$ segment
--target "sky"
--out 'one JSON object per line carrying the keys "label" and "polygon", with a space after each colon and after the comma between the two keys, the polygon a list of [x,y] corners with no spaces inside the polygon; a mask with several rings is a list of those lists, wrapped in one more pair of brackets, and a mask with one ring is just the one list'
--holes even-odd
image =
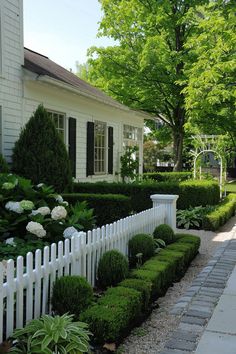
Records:
{"label": "sky", "polygon": [[102,14],[98,0],[23,0],[24,8],[24,46],[35,51],[47,56],[54,61],[66,68],[75,71],[75,62],[83,63],[87,61],[86,54],[88,48],[94,45],[99,46],[106,46],[111,45],[115,42],[108,38],[96,38],[97,33]]}

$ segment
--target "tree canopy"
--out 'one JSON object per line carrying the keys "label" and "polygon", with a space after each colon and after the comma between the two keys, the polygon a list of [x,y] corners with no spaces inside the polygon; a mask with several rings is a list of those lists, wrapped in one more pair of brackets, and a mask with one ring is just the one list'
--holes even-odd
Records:
{"label": "tree canopy", "polygon": [[190,122],[199,126],[203,131],[211,133],[228,133],[232,141],[236,146],[236,116],[235,112],[236,98],[236,5],[235,1],[214,1],[207,7],[202,7],[198,8],[198,12],[192,15],[192,23],[196,23],[196,30],[195,34],[188,42],[186,46],[193,58],[191,65],[185,65],[185,71],[187,79],[184,91],[186,98],[186,107],[191,118]]}
{"label": "tree canopy", "polygon": [[104,15],[101,21],[99,35],[111,37],[117,41],[116,45],[105,48],[92,47],[89,51],[90,58],[89,62],[90,66],[89,77],[91,82],[101,88],[126,105],[148,112],[165,122],[171,129],[173,138],[175,155],[175,170],[182,169],[182,151],[184,131],[184,125],[187,120],[183,91],[186,80],[184,69],[185,65],[192,62],[193,57],[186,48],[185,45],[195,29],[195,24],[191,22],[187,16],[190,10],[195,10],[197,6],[208,3],[208,1],[194,0],[100,0]]}

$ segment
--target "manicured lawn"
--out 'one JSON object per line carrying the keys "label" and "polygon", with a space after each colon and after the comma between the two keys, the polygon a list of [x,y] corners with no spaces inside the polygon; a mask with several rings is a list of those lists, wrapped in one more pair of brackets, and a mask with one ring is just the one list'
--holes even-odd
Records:
{"label": "manicured lawn", "polygon": [[231,192],[236,193],[236,181],[231,183],[226,184],[226,190],[227,192]]}

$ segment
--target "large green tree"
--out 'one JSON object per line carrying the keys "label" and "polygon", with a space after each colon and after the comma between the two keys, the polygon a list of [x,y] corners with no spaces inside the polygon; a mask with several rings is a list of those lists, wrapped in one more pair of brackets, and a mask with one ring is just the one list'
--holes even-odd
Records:
{"label": "large green tree", "polygon": [[208,1],[200,0],[100,0],[104,15],[100,24],[100,35],[110,37],[117,41],[116,45],[105,48],[92,47],[89,52],[90,58],[89,63],[91,67],[89,73],[90,81],[110,94],[123,103],[130,106],[150,113],[162,120],[171,128],[173,139],[175,170],[182,170],[182,155],[184,132],[184,125],[186,121],[186,112],[183,91],[185,79],[184,68],[186,63],[191,62],[192,58],[184,45],[195,30],[195,24],[192,25],[187,16],[188,12],[199,5],[208,3]]}
{"label": "large green tree", "polygon": [[190,123],[201,128],[204,132],[215,133],[221,133],[230,135],[232,142],[236,147],[236,116],[235,112],[236,100],[236,4],[235,0],[222,0],[218,1],[213,1],[206,7],[200,7],[197,13],[192,14],[192,22],[196,27],[195,35],[187,42],[186,48],[193,57],[192,63],[185,66],[186,77],[188,78],[184,89],[184,93],[186,97],[186,106],[190,119]]}

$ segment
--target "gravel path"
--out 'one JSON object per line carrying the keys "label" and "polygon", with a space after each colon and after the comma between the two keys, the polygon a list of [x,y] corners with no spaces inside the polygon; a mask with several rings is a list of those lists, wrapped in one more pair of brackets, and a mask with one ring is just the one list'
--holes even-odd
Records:
{"label": "gravel path", "polygon": [[180,319],[179,317],[170,315],[169,312],[179,297],[183,295],[194,279],[197,275],[207,263],[214,253],[215,250],[220,243],[231,238],[232,234],[231,232],[236,226],[236,215],[217,233],[200,230],[179,230],[179,232],[197,235],[201,238],[201,245],[199,253],[193,261],[185,275],[180,282],[174,284],[174,286],[169,288],[165,296],[157,300],[158,308],[154,309],[150,317],[139,327],[134,329],[130,335],[118,349],[116,353],[135,354],[157,354],[163,349],[165,342],[170,338],[171,334],[178,326]]}

